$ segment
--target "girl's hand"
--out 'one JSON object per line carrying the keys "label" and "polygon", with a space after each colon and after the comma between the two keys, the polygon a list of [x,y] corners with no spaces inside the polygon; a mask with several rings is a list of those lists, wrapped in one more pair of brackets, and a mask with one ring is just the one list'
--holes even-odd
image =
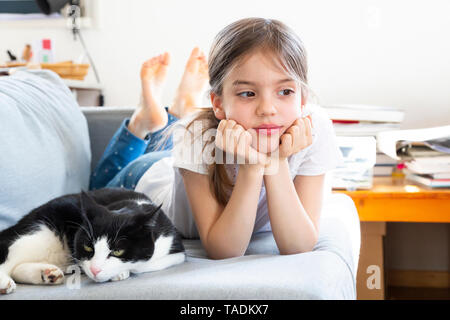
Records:
{"label": "girl's hand", "polygon": [[234,120],[221,120],[217,129],[215,144],[215,146],[229,154],[235,155],[239,164],[255,164],[266,165],[267,161],[267,156],[259,152],[252,147],[252,136],[250,132],[246,130]]}
{"label": "girl's hand", "polygon": [[312,144],[312,126],[311,115],[303,118],[298,118],[285,132],[280,138],[279,154],[279,158],[282,159],[288,158],[291,155],[298,152]]}

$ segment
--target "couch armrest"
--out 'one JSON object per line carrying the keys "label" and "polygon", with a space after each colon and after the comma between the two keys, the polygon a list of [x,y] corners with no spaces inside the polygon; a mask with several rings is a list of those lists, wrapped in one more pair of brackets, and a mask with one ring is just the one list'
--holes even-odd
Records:
{"label": "couch armrest", "polygon": [[115,132],[119,127],[124,119],[131,116],[135,109],[135,107],[80,107],[87,120],[91,146],[92,157],[91,164],[91,171],[93,170],[98,162],[111,138]]}

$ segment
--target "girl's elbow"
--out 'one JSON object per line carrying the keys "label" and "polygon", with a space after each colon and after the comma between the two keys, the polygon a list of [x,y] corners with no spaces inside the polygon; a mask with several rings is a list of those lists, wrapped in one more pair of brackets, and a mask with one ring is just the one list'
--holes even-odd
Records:
{"label": "girl's elbow", "polygon": [[289,255],[300,254],[310,252],[313,250],[313,247],[309,248],[301,247],[303,248],[297,248],[290,250],[285,250],[281,251],[280,249],[280,255]]}
{"label": "girl's elbow", "polygon": [[287,250],[280,250],[280,255],[291,255],[305,253],[312,251],[312,247],[311,249],[305,248],[295,248],[297,249]]}
{"label": "girl's elbow", "polygon": [[318,241],[318,230],[316,229],[314,229],[314,233],[313,231],[311,242],[310,240],[303,250],[303,253],[308,252],[314,251],[313,250],[316,245]]}
{"label": "girl's elbow", "polygon": [[313,251],[313,250],[316,245],[318,241],[318,236],[319,235],[315,234],[314,237],[311,242],[306,248],[304,252],[309,252]]}
{"label": "girl's elbow", "polygon": [[212,260],[220,260],[232,258],[236,258],[242,256],[240,255],[208,255],[208,258]]}
{"label": "girl's elbow", "polygon": [[245,249],[244,251],[240,250],[236,250],[236,249],[231,247],[219,245],[220,246],[212,246],[209,242],[209,245],[205,247],[207,255],[209,259],[218,260],[240,257],[244,255],[245,253]]}
{"label": "girl's elbow", "polygon": [[220,260],[224,259],[240,257],[245,254],[246,248],[236,248],[236,246],[230,245],[224,245],[223,240],[221,239],[213,241],[214,239],[210,237],[211,233],[209,233],[205,238],[206,241],[201,241],[204,247],[208,258],[214,260]]}
{"label": "girl's elbow", "polygon": [[226,252],[208,251],[207,250],[207,255],[209,259],[216,260],[220,260],[224,259],[240,257],[244,255],[244,253],[240,252],[232,252],[234,251]]}
{"label": "girl's elbow", "polygon": [[314,248],[317,243],[318,239],[316,236],[310,243],[306,244],[304,243],[298,246],[294,246],[290,248],[280,249],[280,254],[283,255],[289,255],[296,254],[305,253],[313,251]]}

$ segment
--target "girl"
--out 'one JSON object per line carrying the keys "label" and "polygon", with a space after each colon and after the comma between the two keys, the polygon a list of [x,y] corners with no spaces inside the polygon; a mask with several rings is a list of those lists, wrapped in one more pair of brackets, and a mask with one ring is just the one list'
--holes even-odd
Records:
{"label": "girl", "polygon": [[[212,108],[197,112],[199,92],[205,77],[204,56],[195,50],[187,63],[195,68],[186,68],[174,105],[165,112],[154,97],[160,88],[168,62],[167,54],[157,57],[148,76],[143,66],[142,78],[144,103],[130,119],[126,119],[111,141],[92,177],[92,187],[114,186],[129,188],[145,193],[158,204],[162,202],[164,211],[185,237],[200,237],[209,258],[220,259],[241,256],[246,250],[253,233],[272,230],[280,254],[292,254],[311,251],[318,240],[320,214],[322,206],[325,172],[335,168],[342,159],[330,120],[319,106],[312,108],[310,117],[302,117],[309,96],[306,55],[302,42],[289,28],[279,21],[256,18],[238,20],[226,27],[216,36],[209,55],[208,68]],[[175,128],[183,128],[190,140],[174,140],[171,135],[161,151],[156,151],[156,146],[161,144],[162,130],[169,125],[173,133]],[[222,153],[235,159],[234,163],[216,161],[208,162],[212,150],[213,159],[217,160]],[[197,161],[189,161],[186,156],[193,154]],[[214,131],[209,140],[204,133]]]}

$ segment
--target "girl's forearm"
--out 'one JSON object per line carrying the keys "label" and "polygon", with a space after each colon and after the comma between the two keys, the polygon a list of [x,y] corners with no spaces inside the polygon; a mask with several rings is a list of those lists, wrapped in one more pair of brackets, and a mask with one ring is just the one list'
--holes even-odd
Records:
{"label": "girl's forearm", "polygon": [[236,183],[234,187],[230,198],[220,217],[215,223],[208,234],[206,243],[206,249],[210,257],[214,259],[222,259],[244,255],[250,241],[253,230],[256,217],[257,207],[263,180],[263,168],[252,165],[241,165],[236,179]]}
{"label": "girl's forearm", "polygon": [[269,215],[272,231],[279,250],[281,254],[292,254],[311,251],[316,243],[318,235],[314,225],[308,214],[304,208],[299,198],[290,174],[287,159],[282,159],[278,164],[278,173],[271,175],[265,175],[264,180],[266,191]]}

